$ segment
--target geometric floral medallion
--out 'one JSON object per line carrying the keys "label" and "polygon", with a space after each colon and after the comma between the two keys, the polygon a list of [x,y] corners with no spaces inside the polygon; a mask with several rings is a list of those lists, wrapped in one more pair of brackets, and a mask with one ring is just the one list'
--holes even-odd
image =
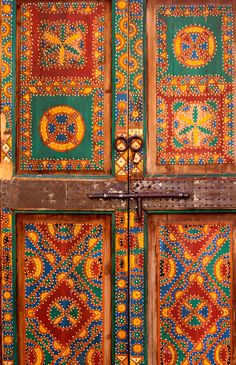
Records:
{"label": "geometric floral medallion", "polygon": [[43,20],[40,25],[40,43],[39,66],[43,69],[52,68],[74,67],[75,69],[81,67],[85,64],[85,36],[88,29],[85,23],[72,23],[61,21],[57,21],[49,23]]}
{"label": "geometric floral medallion", "polygon": [[85,129],[84,121],[79,112],[72,108],[67,106],[58,106],[49,109],[44,113],[42,118],[40,122],[40,127],[41,137],[44,143],[50,148],[57,151],[61,152],[65,152],[71,150],[75,148],[80,144],[82,140],[84,135]]}
{"label": "geometric floral medallion", "polygon": [[188,103],[182,106],[176,113],[174,120],[174,133],[173,142],[178,146],[187,146],[195,148],[203,146],[216,145],[219,141],[217,134],[217,119],[216,114],[212,108],[206,104],[196,103]]}
{"label": "geometric floral medallion", "polygon": [[84,300],[83,296],[80,296],[72,290],[66,281],[62,281],[58,287],[45,298],[35,312],[35,316],[39,319],[43,326],[61,345],[63,347],[68,346],[75,336],[83,336],[87,329],[88,325],[92,322],[94,315]]}
{"label": "geometric floral medallion", "polygon": [[188,67],[196,68],[201,67],[207,64],[211,60],[214,55],[216,48],[216,42],[213,33],[206,28],[201,26],[192,25],[186,27],[179,31],[174,40],[174,49],[175,55],[179,62]]}
{"label": "geometric floral medallion", "polygon": [[193,344],[201,340],[215,324],[220,317],[223,313],[220,307],[216,305],[215,301],[211,297],[197,281],[193,281],[185,290],[175,302],[173,306],[169,309],[169,314],[175,323],[178,331],[188,337]]}

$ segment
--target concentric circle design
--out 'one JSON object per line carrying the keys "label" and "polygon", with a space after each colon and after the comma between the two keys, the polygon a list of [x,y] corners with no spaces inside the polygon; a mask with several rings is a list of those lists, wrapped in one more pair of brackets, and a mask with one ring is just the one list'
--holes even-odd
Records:
{"label": "concentric circle design", "polygon": [[208,28],[201,26],[195,25],[191,25],[186,27],[179,31],[174,39],[174,52],[176,57],[179,62],[185,66],[192,68],[197,68],[205,66],[213,57],[215,53],[216,47],[216,41],[214,36],[212,32]]}
{"label": "concentric circle design", "polygon": [[26,360],[27,365],[28,364],[37,365],[43,365],[44,363],[44,354],[42,349],[39,345],[32,341],[29,341],[28,339],[27,343]]}
{"label": "concentric circle design", "polygon": [[30,251],[27,254],[26,258],[25,256],[25,272],[26,280],[28,285],[32,285],[39,281],[42,276],[44,268],[42,260],[39,256],[34,256]]}
{"label": "concentric circle design", "polygon": [[162,285],[166,285],[170,283],[174,278],[176,273],[176,266],[175,262],[172,257],[170,257],[167,255],[163,253],[160,259],[160,277]]}
{"label": "concentric circle design", "polygon": [[84,136],[85,130],[85,124],[83,119],[80,113],[72,107],[68,106],[60,105],[62,106],[56,106],[49,109],[44,113],[40,121],[40,134],[43,142],[46,146],[55,151],[62,152],[66,152],[75,149],[82,141]]}
{"label": "concentric circle design", "polygon": [[102,354],[101,350],[94,348],[95,349],[90,349],[87,354],[86,357],[86,361],[87,359],[86,363],[89,364],[101,364],[102,362]]}

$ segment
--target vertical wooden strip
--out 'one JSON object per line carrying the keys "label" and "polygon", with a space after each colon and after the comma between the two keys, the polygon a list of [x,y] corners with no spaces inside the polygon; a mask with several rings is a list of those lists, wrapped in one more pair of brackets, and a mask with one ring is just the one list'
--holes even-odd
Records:
{"label": "vertical wooden strip", "polygon": [[0,49],[0,79],[1,83],[0,92],[1,140],[1,155],[0,174],[1,178],[9,179],[12,175],[13,171],[12,162],[12,139],[15,131],[11,129],[14,122],[14,91],[15,93],[14,84],[14,62],[15,58],[14,51],[14,24],[15,20],[14,15],[14,0],[1,0],[0,20],[1,20]]}
{"label": "vertical wooden strip", "polygon": [[[113,3],[114,26],[113,31],[113,86],[114,108],[113,110],[114,114],[115,138],[122,136],[128,137],[128,61],[128,21],[129,23],[128,14],[128,0],[121,1],[119,0],[115,0]],[[128,151],[124,152],[115,152],[115,173],[116,179],[126,181],[128,178]]]}
{"label": "vertical wooden strip", "polygon": [[[146,3],[142,0],[131,0],[129,6],[129,113],[128,117],[129,121],[129,137],[138,136],[144,139],[146,135],[145,130],[146,105],[145,102],[146,87],[145,80],[145,59],[144,59],[146,43],[145,25],[146,13]],[[143,175],[144,170],[145,146],[140,151],[136,152],[130,151],[130,179],[135,180],[141,178]]]}
{"label": "vertical wooden strip", "polygon": [[1,324],[2,328],[1,335],[1,347],[2,351],[1,356],[1,360],[3,365],[13,365],[15,357],[14,348],[14,344],[16,340],[14,330],[15,313],[14,312],[14,294],[15,296],[13,285],[13,254],[14,256],[12,245],[13,233],[12,216],[12,212],[6,208],[1,209],[1,266],[2,270],[1,277]]}

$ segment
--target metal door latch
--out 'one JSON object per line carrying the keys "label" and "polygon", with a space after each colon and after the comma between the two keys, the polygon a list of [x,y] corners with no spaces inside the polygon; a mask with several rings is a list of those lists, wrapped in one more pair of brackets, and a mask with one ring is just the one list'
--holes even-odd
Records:
{"label": "metal door latch", "polygon": [[142,200],[145,199],[152,199],[156,198],[161,199],[167,198],[182,199],[187,199],[189,196],[189,194],[181,192],[180,193],[170,192],[166,191],[168,192],[160,193],[101,193],[89,194],[88,197],[92,199],[122,199],[120,200],[128,199],[132,199],[136,200],[137,204],[137,208],[138,218],[140,221],[142,217]]}
{"label": "metal door latch", "polygon": [[114,142],[114,147],[117,152],[122,153],[123,153],[129,149],[132,151],[132,159],[134,164],[138,164],[141,161],[142,157],[140,153],[142,149],[144,144],[143,139],[139,136],[135,135],[133,136],[132,136],[127,139],[126,137],[122,136],[117,137]]}
{"label": "metal door latch", "polygon": [[123,136],[117,137],[114,142],[114,147],[117,152],[124,152],[129,148],[134,152],[140,152],[143,147],[143,139],[139,136],[134,135],[134,136],[127,138]]}

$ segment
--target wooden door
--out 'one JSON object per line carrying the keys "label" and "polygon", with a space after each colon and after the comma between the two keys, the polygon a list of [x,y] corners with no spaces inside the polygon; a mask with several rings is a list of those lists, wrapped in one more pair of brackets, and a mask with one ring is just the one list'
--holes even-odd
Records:
{"label": "wooden door", "polygon": [[148,7],[147,20],[148,58],[148,126],[147,173],[151,175],[182,175],[205,175],[225,173],[235,173],[235,150],[234,117],[233,112],[235,83],[234,78],[234,49],[235,39],[234,34],[235,26],[234,17],[236,4],[232,1],[185,1],[151,0],[146,2]]}
{"label": "wooden door", "polygon": [[[128,225],[127,201],[102,201],[89,199],[89,194],[113,191],[128,193],[128,152],[117,154],[113,146],[115,136],[128,135],[128,5],[127,1],[92,0],[45,1],[25,0],[2,0],[1,5],[1,161],[0,165],[1,182],[12,185],[14,201],[1,201],[1,320],[1,365],[88,364],[105,365],[122,362],[129,357],[127,329],[129,325],[127,299],[129,295],[127,267],[127,229]],[[120,318],[116,323],[116,310]],[[1,189],[1,197],[6,196]]]}
{"label": "wooden door", "polygon": [[[235,214],[220,213],[219,207],[228,209],[228,202],[217,204],[224,198],[214,191],[218,181],[210,178],[213,173],[216,178],[222,173],[235,176],[235,118],[232,112],[234,108],[235,70],[234,62],[235,34],[235,4],[231,1],[188,1],[148,0],[147,5],[147,106],[146,175],[144,179],[134,184],[134,191],[145,193],[172,191],[190,193],[189,199],[169,202],[164,200],[144,201],[143,205],[147,211],[148,232],[147,236],[147,269],[146,274],[148,279],[147,300],[147,361],[148,365],[171,364],[235,364],[235,328],[234,317],[235,305],[234,301],[235,281]],[[204,212],[209,206],[214,209],[210,212]],[[193,211],[200,207],[200,215]],[[193,186],[188,185],[190,175]]]}
{"label": "wooden door", "polygon": [[[64,365],[70,363],[132,365],[171,363],[172,358],[160,359],[157,345],[152,359],[150,352],[150,340],[154,348],[159,331],[155,330],[157,312],[149,310],[147,303],[156,299],[156,290],[148,296],[147,283],[151,275],[149,269],[156,257],[153,248],[155,233],[152,229],[148,232],[149,221],[156,226],[150,215],[157,213],[190,212],[189,221],[196,219],[195,210],[202,211],[202,225],[205,219],[213,220],[215,211],[224,213],[231,208],[233,214],[236,208],[235,159],[234,82],[235,4],[230,0],[205,1],[175,0],[96,0],[92,1],[74,0],[63,1],[1,0],[1,157],[0,166],[1,188],[1,221],[2,365],[13,365],[25,362],[25,356],[30,365],[36,365],[36,359],[44,365]],[[111,290],[100,309],[100,320],[83,323],[85,330],[77,331],[73,325],[75,337],[67,340],[64,329],[55,339],[55,332],[52,328],[60,317],[55,317],[51,328],[39,315],[40,309],[50,304],[50,293],[37,299],[38,310],[32,312],[26,293],[30,292],[30,281],[35,284],[44,275],[43,264],[48,267],[56,281],[49,288],[57,299],[63,290],[53,293],[62,281],[71,298],[78,297],[78,280],[83,285],[90,275],[100,272],[97,289]],[[106,236],[101,236],[96,257],[102,257],[104,261],[94,262],[89,246],[83,249],[89,263],[85,274],[83,264],[72,260],[80,255],[80,245],[75,245],[70,253],[60,252],[61,236],[56,230],[62,230],[64,239],[69,226],[72,234],[83,225],[93,228],[84,238],[87,243],[100,226]],[[92,327],[101,331],[96,340],[91,336],[86,348],[82,349],[81,331],[85,337],[88,326],[91,335]],[[35,262],[27,259],[32,255],[43,260],[42,271],[34,272]],[[96,303],[87,302],[90,311],[101,304],[102,293]],[[63,277],[65,272],[75,285],[70,290]],[[96,193],[105,194],[106,199],[91,199],[91,195]],[[82,294],[81,304],[92,292],[87,289]],[[134,199],[121,199],[123,193],[132,195]],[[47,293],[48,285],[45,280],[40,288]],[[232,345],[230,358],[229,363],[234,364]],[[116,194],[119,199],[109,199],[109,194]],[[154,198],[154,194],[162,194],[166,197]],[[66,255],[66,267],[60,264]],[[199,357],[206,351],[199,347]],[[140,194],[153,197],[139,199]],[[112,268],[112,285],[108,282]],[[218,353],[228,354],[224,347]],[[229,319],[224,321],[231,331]],[[168,192],[177,197],[168,199]],[[82,352],[74,353],[75,345]],[[30,264],[25,272],[25,260]],[[37,341],[30,339],[33,332]],[[21,310],[17,317],[17,304]]]}
{"label": "wooden door", "polygon": [[45,2],[38,4],[33,1],[18,1],[17,14],[16,84],[17,106],[16,114],[17,140],[16,172],[20,175],[57,175],[61,174],[106,175],[111,174],[111,13],[111,1],[63,2]]}

